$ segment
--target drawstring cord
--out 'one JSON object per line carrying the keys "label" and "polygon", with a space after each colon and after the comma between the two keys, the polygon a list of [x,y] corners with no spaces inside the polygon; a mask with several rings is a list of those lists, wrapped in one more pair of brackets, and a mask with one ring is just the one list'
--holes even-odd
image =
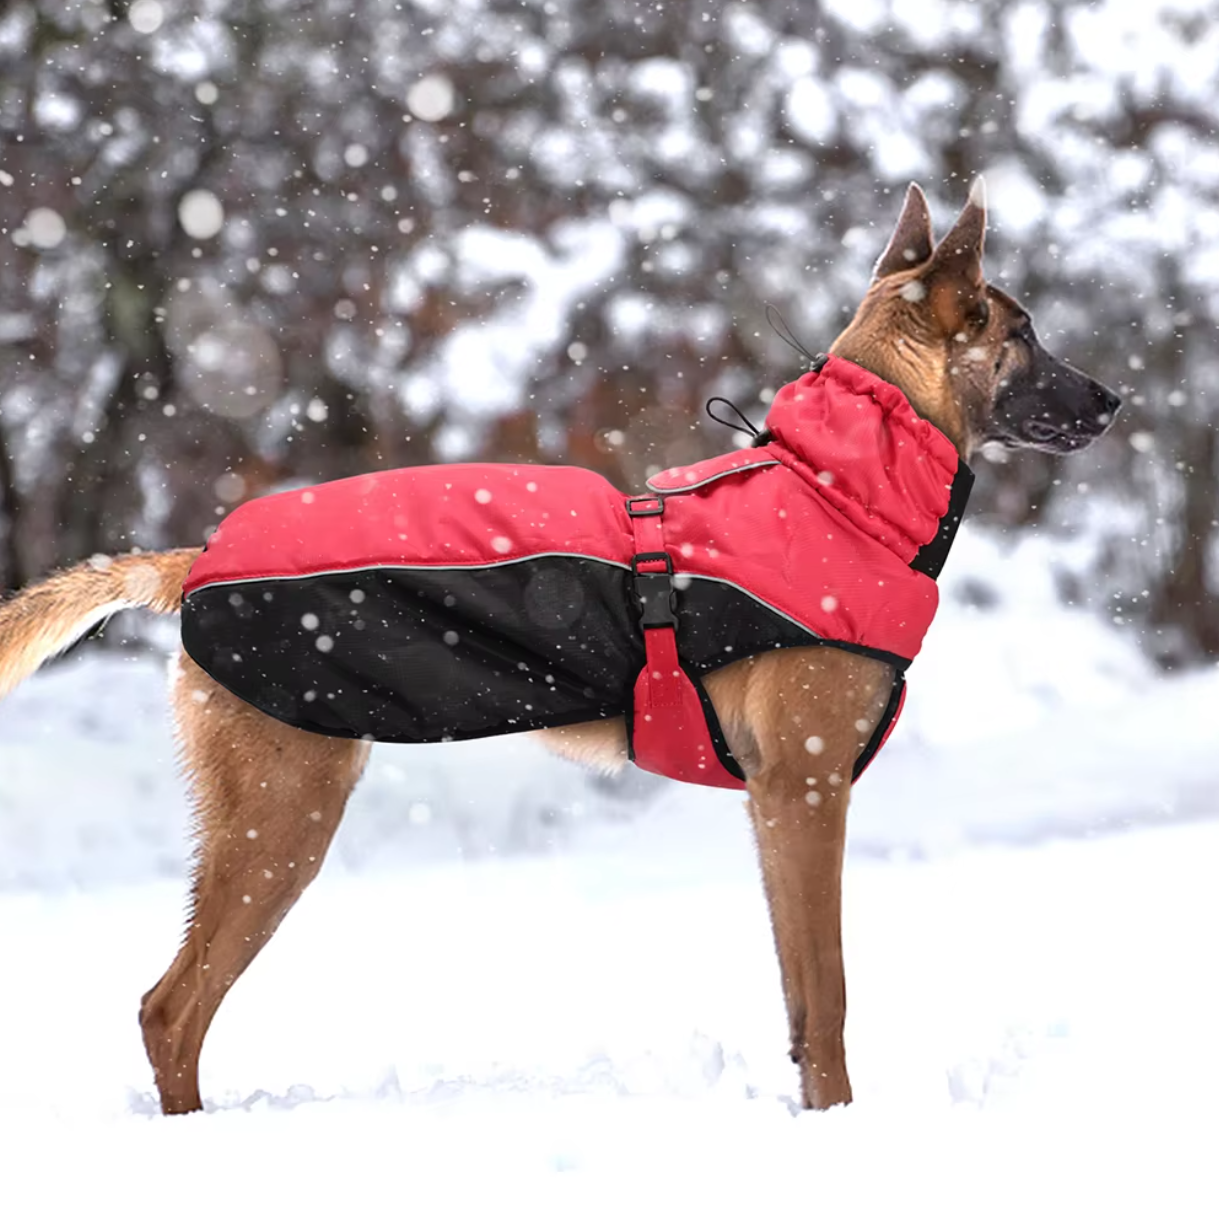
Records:
{"label": "drawstring cord", "polygon": [[[737,432],[745,433],[756,440],[761,431],[751,422],[735,404],[726,398],[716,395],[707,400],[705,407],[707,415],[713,420]],[[743,424],[735,424],[732,420],[718,415],[713,411],[712,406],[717,403],[722,403],[732,410]]]}
{"label": "drawstring cord", "polygon": [[790,347],[805,358],[810,364],[815,362],[824,355],[814,355],[803,346],[795,336],[783,315],[774,305],[767,303],[765,309],[765,317],[772,330]]}
{"label": "drawstring cord", "polygon": [[[737,432],[746,434],[752,438],[751,446],[757,447],[765,444],[772,439],[767,429],[759,430],[733,402],[722,396],[714,396],[706,401],[705,410],[711,419]],[[819,372],[829,358],[826,354],[812,354],[798,341],[782,314],[773,304],[767,304],[765,310],[766,319],[773,331],[790,347],[805,358],[813,371]],[[743,424],[738,424],[714,412],[712,406],[718,403],[726,405]]]}

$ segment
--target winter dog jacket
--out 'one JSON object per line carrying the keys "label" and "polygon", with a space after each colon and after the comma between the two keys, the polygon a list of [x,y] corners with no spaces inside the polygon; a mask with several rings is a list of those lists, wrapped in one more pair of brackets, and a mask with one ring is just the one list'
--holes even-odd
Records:
{"label": "winter dog jacket", "polygon": [[895,669],[889,706],[854,769],[856,778],[889,734],[904,696],[904,676],[938,607],[936,582],[968,497],[972,475],[944,434],[917,416],[900,390],[851,363],[832,357],[776,394],[761,445],[653,475],[644,496],[626,497],[601,476],[579,468],[487,464],[426,466],[364,475],[249,501],[223,520],[184,585],[183,643],[190,656],[229,691],[287,724],[328,735],[410,743],[463,739],[626,716],[633,760],[646,769],[691,782],[740,788],[744,776],[724,738],[700,678],[715,668],[776,648],[830,644],[885,661]]}

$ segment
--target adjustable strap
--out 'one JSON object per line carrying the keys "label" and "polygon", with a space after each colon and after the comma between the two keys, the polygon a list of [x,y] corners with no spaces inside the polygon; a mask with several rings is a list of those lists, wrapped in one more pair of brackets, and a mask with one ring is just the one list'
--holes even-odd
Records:
{"label": "adjustable strap", "polygon": [[665,505],[662,496],[629,497],[625,503],[633,526],[636,553],[632,560],[633,589],[640,606],[646,662],[634,686],[632,715],[628,727],[632,759],[642,768],[681,781],[737,789],[742,788],[745,776],[728,749],[713,708],[701,685],[681,667],[676,640],[678,623],[672,561],[665,549],[662,521]]}

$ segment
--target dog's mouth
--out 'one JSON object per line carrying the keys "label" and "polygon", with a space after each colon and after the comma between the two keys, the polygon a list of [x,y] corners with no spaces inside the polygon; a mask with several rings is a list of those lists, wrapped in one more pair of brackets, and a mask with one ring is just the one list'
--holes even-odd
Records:
{"label": "dog's mouth", "polygon": [[1022,426],[1018,444],[1052,453],[1071,453],[1085,449],[1108,429],[1113,419],[1113,413],[1099,413],[1095,418],[1073,420],[1066,424],[1058,424],[1042,419],[1031,419]]}

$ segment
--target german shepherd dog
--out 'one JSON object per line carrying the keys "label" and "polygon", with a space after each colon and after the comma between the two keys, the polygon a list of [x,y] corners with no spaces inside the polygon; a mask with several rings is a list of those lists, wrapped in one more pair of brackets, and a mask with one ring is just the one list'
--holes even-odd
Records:
{"label": "german shepherd dog", "polygon": [[[140,1025],[165,1114],[199,1110],[198,1062],[205,1035],[221,1001],[316,875],[369,754],[368,743],[299,731],[263,714],[220,687],[182,653],[172,680],[173,705],[194,812],[197,843],[188,926],[174,963],[141,1002]],[[803,1104],[814,1109],[848,1102],[852,1096],[844,1054],[845,993],[840,933],[840,889],[851,769],[890,698],[892,668],[886,664],[834,647],[775,650],[726,666],[704,679],[730,746],[744,770],[790,1025],[791,1055],[799,1069]],[[924,194],[913,184],[869,290],[831,351],[899,387],[919,415],[944,432],[964,461],[986,441],[1053,452],[1078,451],[1107,429],[1121,401],[1114,393],[1043,350],[1023,307],[983,278],[985,199],[980,179],[950,233],[936,245]],[[178,610],[184,581],[198,549],[88,560],[20,593],[0,607],[0,696],[113,612],[139,605],[164,614]],[[627,760],[624,722],[606,720],[543,732],[543,739],[564,755],[606,768]],[[817,811],[810,813],[805,790],[813,783],[824,791]],[[803,744],[812,729],[825,743],[815,754]]]}

